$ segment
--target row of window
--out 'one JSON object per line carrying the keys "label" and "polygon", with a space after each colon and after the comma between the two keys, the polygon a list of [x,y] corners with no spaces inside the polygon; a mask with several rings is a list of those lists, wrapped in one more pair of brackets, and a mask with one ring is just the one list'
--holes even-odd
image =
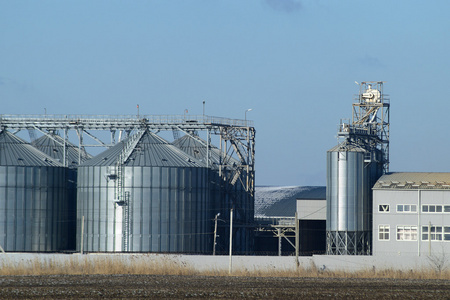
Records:
{"label": "row of window", "polygon": [[[440,240],[450,241],[450,226],[422,226],[422,241],[442,241]],[[418,230],[417,226],[397,226],[397,237],[396,235],[398,241],[416,241],[418,234]],[[390,240],[390,225],[379,225],[379,235],[378,240]]]}
{"label": "row of window", "polygon": [[[422,212],[427,213],[450,213],[450,205],[422,205]],[[398,213],[413,213],[417,212],[417,205],[413,204],[398,204],[396,208]],[[390,205],[388,204],[381,204],[383,205],[379,205],[379,212],[386,213],[390,211]]]}

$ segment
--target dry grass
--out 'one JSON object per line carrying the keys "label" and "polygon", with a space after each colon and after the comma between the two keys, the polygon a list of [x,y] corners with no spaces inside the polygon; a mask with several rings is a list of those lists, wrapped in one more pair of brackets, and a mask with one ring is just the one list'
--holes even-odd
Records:
{"label": "dry grass", "polygon": [[[26,260],[20,263],[3,260],[0,264],[0,275],[83,275],[106,274],[130,274],[153,275],[191,275],[214,276],[230,276],[227,270],[217,270],[199,271],[187,264],[172,259],[168,256],[161,256],[156,259],[143,255],[145,256],[132,257],[127,260],[109,257],[98,257],[94,258],[80,257],[74,257],[68,260],[60,261],[53,259],[44,260],[38,259]],[[371,269],[360,271],[340,271],[322,270],[312,264],[308,267],[299,267],[297,271],[279,270],[272,268],[266,270],[256,269],[252,270],[244,269],[238,269],[233,271],[232,276],[261,277],[303,277],[326,278],[382,278],[405,279],[450,279],[450,271],[446,270],[439,272],[432,268],[406,271],[390,269],[377,270]]]}
{"label": "dry grass", "polygon": [[165,275],[194,275],[198,273],[185,264],[174,261],[168,258],[150,259],[144,259],[132,258],[128,261],[115,258],[103,257],[98,257],[94,259],[85,257],[83,258],[76,257],[60,262],[53,260],[46,260],[34,259],[25,261],[20,263],[4,261],[3,263],[0,263],[0,275],[82,275],[105,274],[142,274]]}

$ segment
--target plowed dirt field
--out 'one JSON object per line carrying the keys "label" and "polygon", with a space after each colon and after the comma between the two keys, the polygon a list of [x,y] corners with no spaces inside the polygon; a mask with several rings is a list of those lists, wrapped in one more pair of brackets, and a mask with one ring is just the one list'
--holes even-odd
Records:
{"label": "plowed dirt field", "polygon": [[120,275],[67,275],[53,276],[0,276],[0,299],[59,299],[82,298],[86,299],[109,298],[179,299],[313,299],[335,298],[354,299],[450,299],[450,282],[445,280],[363,279],[296,278],[260,277],[238,277],[226,276],[222,277],[202,276]]}

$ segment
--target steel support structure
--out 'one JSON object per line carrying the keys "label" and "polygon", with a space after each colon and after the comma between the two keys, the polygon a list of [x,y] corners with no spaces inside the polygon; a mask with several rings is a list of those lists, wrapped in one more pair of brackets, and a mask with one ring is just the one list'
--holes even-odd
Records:
{"label": "steel support structure", "polygon": [[[219,170],[231,170],[231,172],[221,172],[222,177],[229,189],[239,183],[248,193],[249,197],[254,197],[255,159],[255,129],[252,121],[225,118],[201,115],[133,115],[46,115],[0,115],[0,130],[8,129],[16,133],[22,130],[27,130],[32,140],[35,138],[34,129],[44,133],[63,131],[64,135],[64,141],[68,141],[68,131],[75,131],[78,137],[78,148],[83,149],[90,147],[110,147],[121,140],[124,132],[126,138],[133,132],[148,130],[156,133],[161,131],[206,132],[208,151],[211,146],[211,135],[220,136],[221,149],[226,151],[219,164]],[[104,142],[95,132],[110,132],[111,142]],[[96,143],[92,144],[85,144],[84,134]],[[211,166],[210,150],[208,152],[207,165]],[[236,158],[240,164],[231,163],[231,157]],[[116,142],[116,131],[119,131],[119,138]],[[250,212],[246,212],[253,214],[253,207]]]}
{"label": "steel support structure", "polygon": [[348,145],[357,146],[365,149],[371,153],[379,151],[382,155],[383,174],[389,172],[389,164],[390,114],[390,99],[384,92],[383,86],[384,82],[380,81],[368,81],[359,83],[360,89],[359,94],[355,96],[351,123],[346,123],[341,121],[338,132],[338,138],[344,140],[341,144],[343,148]]}
{"label": "steel support structure", "polygon": [[[390,100],[388,96],[384,94],[383,86],[384,82],[380,81],[368,81],[359,83],[359,94],[354,98],[352,118],[351,122],[344,122],[341,120],[338,131],[339,147],[344,151],[357,147],[365,150],[364,164],[364,168],[368,168],[373,163],[382,165],[382,174],[389,172],[389,160]],[[371,255],[371,244],[372,236],[370,231],[327,231],[327,238],[326,253],[329,255]],[[369,206],[371,207],[372,200],[370,197]],[[372,219],[370,214],[370,224]]]}
{"label": "steel support structure", "polygon": [[[298,219],[290,217],[276,217],[270,218],[262,218],[258,223],[258,227],[256,227],[256,232],[271,232],[275,238],[278,238],[278,256],[282,256],[282,249],[281,244],[283,237],[291,245],[296,253],[299,251],[298,238]],[[289,238],[294,238],[295,244],[290,241]],[[269,219],[271,223],[263,222]]]}

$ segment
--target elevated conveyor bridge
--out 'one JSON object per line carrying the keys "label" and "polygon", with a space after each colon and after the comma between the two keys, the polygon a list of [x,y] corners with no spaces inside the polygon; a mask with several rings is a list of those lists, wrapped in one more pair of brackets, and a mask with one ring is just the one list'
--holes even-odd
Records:
{"label": "elevated conveyor bridge", "polygon": [[[219,172],[223,178],[229,185],[242,184],[253,197],[254,188],[255,142],[255,129],[252,121],[217,117],[202,115],[46,115],[0,115],[0,127],[2,131],[6,129],[15,133],[23,130],[27,130],[32,141],[35,137],[36,131],[48,136],[53,132],[63,132],[64,148],[68,141],[69,131],[75,131],[78,137],[78,147],[83,150],[87,147],[110,147],[130,136],[131,133],[147,130],[157,133],[161,131],[173,131],[176,137],[180,131],[197,138],[196,132],[206,132],[206,140],[207,153],[206,162],[209,167],[211,163],[211,135],[217,135],[220,140],[219,148],[224,157],[218,165]],[[99,132],[109,132],[111,140],[106,142]],[[240,164],[226,165],[232,156],[237,158]],[[93,140],[95,144],[88,144],[84,142],[86,136]],[[221,172],[226,169],[232,172]],[[66,158],[63,163],[67,165]]]}

